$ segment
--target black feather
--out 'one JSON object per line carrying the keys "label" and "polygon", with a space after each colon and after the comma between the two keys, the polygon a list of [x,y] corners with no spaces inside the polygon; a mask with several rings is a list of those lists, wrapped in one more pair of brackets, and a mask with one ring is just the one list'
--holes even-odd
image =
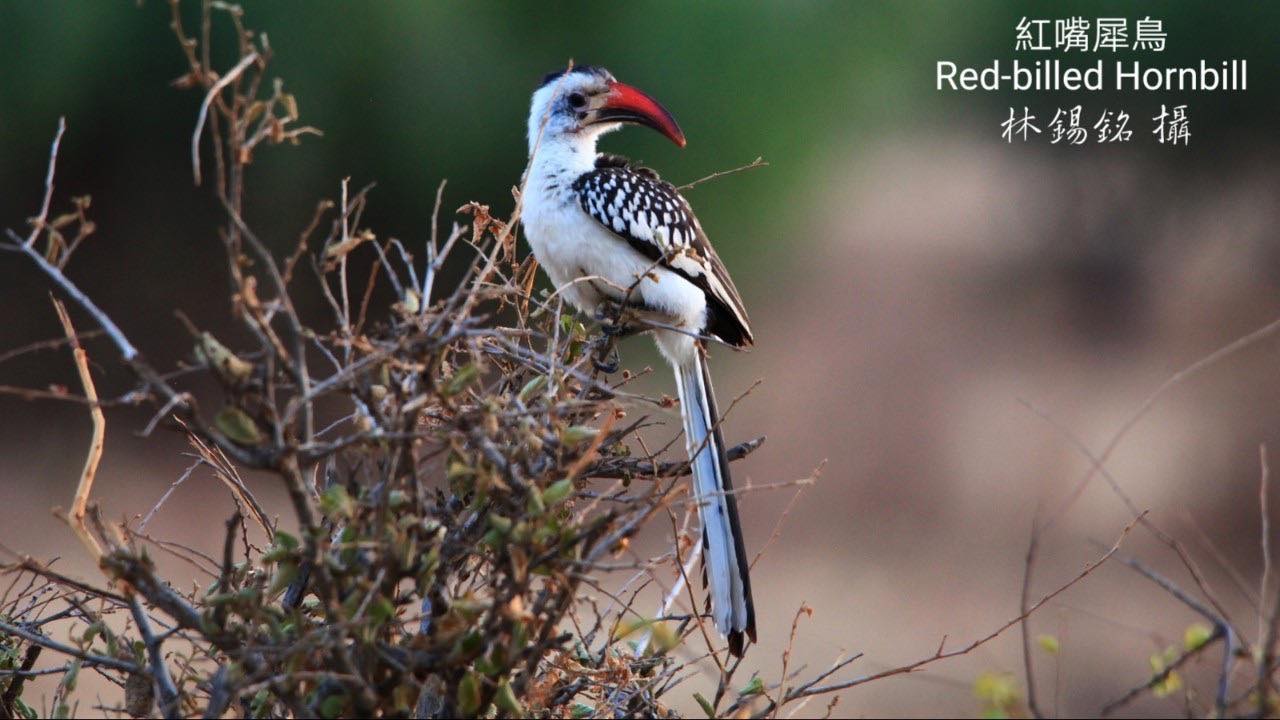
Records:
{"label": "black feather", "polygon": [[576,65],[572,69],[567,71],[563,69],[554,71],[545,75],[538,87],[540,89],[570,73],[594,74],[611,79],[613,76],[608,70],[600,66],[586,65]]}
{"label": "black feather", "polygon": [[[708,324],[699,330],[737,348],[753,343],[741,300],[726,270],[703,233],[690,206],[674,186],[664,181],[651,169],[631,165],[626,159],[615,155],[599,155],[596,160],[596,169],[577,178],[573,184],[583,210],[646,258],[684,277],[704,292],[708,302]],[[665,247],[650,233],[638,232],[633,219],[643,214],[647,228],[665,228]],[[677,264],[671,261],[677,253],[696,261]],[[719,288],[713,286],[713,276]]]}

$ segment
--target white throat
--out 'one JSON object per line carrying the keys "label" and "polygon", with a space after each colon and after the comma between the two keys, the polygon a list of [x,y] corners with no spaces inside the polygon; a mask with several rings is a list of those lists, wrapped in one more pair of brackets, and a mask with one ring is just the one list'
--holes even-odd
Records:
{"label": "white throat", "polygon": [[531,120],[530,127],[530,143],[531,161],[526,188],[525,203],[526,212],[532,210],[536,213],[539,206],[547,208],[558,208],[577,203],[572,187],[574,181],[595,168],[598,137],[611,128],[607,126],[596,126],[577,131],[554,131],[549,127],[538,136],[538,127]]}
{"label": "white throat", "polygon": [[551,174],[560,175],[568,173],[575,177],[594,168],[597,152],[598,132],[557,133],[543,132],[541,138],[537,137],[537,128],[531,130],[530,148],[531,163],[531,175],[540,175]]}

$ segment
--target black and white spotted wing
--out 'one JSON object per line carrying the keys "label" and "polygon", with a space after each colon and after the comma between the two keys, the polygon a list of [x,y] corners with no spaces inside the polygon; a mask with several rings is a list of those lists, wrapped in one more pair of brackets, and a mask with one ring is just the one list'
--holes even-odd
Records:
{"label": "black and white spotted wing", "polygon": [[624,159],[610,155],[602,155],[597,159],[596,169],[579,177],[573,185],[582,208],[597,221],[646,257],[666,268],[680,274],[704,291],[708,299],[709,315],[705,333],[719,338],[729,345],[741,347],[752,345],[752,335],[741,299],[727,271],[707,239],[688,203],[671,184],[662,180],[651,169],[631,166]]}

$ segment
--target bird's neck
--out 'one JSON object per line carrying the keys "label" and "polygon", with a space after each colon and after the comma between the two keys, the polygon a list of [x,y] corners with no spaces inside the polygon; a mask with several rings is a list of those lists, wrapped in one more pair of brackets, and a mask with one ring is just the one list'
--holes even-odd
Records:
{"label": "bird's neck", "polygon": [[573,202],[572,184],[579,177],[595,168],[597,135],[584,133],[546,136],[535,142],[531,140],[532,155],[526,187],[526,205],[556,207]]}
{"label": "bird's neck", "polygon": [[594,168],[597,154],[598,134],[589,132],[550,135],[544,134],[541,138],[531,137],[530,147],[531,157],[531,175],[568,175],[574,178]]}

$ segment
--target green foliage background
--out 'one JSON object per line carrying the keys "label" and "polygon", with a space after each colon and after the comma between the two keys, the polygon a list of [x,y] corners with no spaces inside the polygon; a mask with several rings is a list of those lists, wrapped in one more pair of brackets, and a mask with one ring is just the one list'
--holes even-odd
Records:
{"label": "green foliage background", "polygon": [[[1014,2],[954,5],[943,3],[361,3],[289,1],[245,2],[252,26],[266,28],[277,56],[274,68],[300,100],[304,120],[327,133],[298,153],[261,152],[249,218],[280,247],[290,243],[318,197],[334,194],[338,177],[350,176],[356,185],[378,181],[370,223],[408,241],[423,237],[435,187],[447,177],[449,207],[476,198],[505,213],[525,159],[524,128],[529,93],[542,74],[573,60],[605,65],[666,103],[689,134],[689,148],[680,152],[654,133],[631,131],[607,139],[608,149],[641,158],[680,183],[763,156],[772,166],[696,192],[692,201],[745,290],[795,281],[794,247],[814,241],[795,229],[828,198],[813,187],[834,160],[854,157],[899,132],[970,133],[980,142],[998,142],[998,123],[1009,96],[943,93],[933,90],[933,66],[939,58],[974,63],[1013,58],[1014,23],[1027,12],[1047,17],[1150,14],[1165,20],[1170,50],[1141,58],[1165,64],[1226,57],[1249,57],[1253,71],[1248,94],[1193,96],[1193,116],[1204,139],[1167,162],[1212,163],[1225,145],[1250,143],[1275,128],[1276,4],[1185,3],[1145,7],[1082,3],[1032,9]],[[0,3],[0,210],[6,224],[18,222],[37,208],[48,140],[60,113],[70,121],[59,185],[69,192],[94,194],[101,234],[84,252],[104,274],[85,280],[89,290],[109,293],[121,306],[140,307],[143,327],[169,310],[145,307],[160,283],[213,290],[223,279],[176,267],[179,254],[213,260],[216,246],[186,229],[217,214],[204,194],[191,187],[187,147],[198,99],[165,86],[185,68],[169,32],[166,2]],[[1126,104],[1136,119],[1160,101],[1159,96],[1128,94]],[[143,267],[147,283],[121,283],[109,271]],[[1162,148],[1143,141],[1118,152],[1155,154]],[[1029,98],[1048,110],[1055,98],[1038,94]],[[199,8],[193,2],[185,10],[193,23]],[[4,293],[7,302],[36,296]]]}

